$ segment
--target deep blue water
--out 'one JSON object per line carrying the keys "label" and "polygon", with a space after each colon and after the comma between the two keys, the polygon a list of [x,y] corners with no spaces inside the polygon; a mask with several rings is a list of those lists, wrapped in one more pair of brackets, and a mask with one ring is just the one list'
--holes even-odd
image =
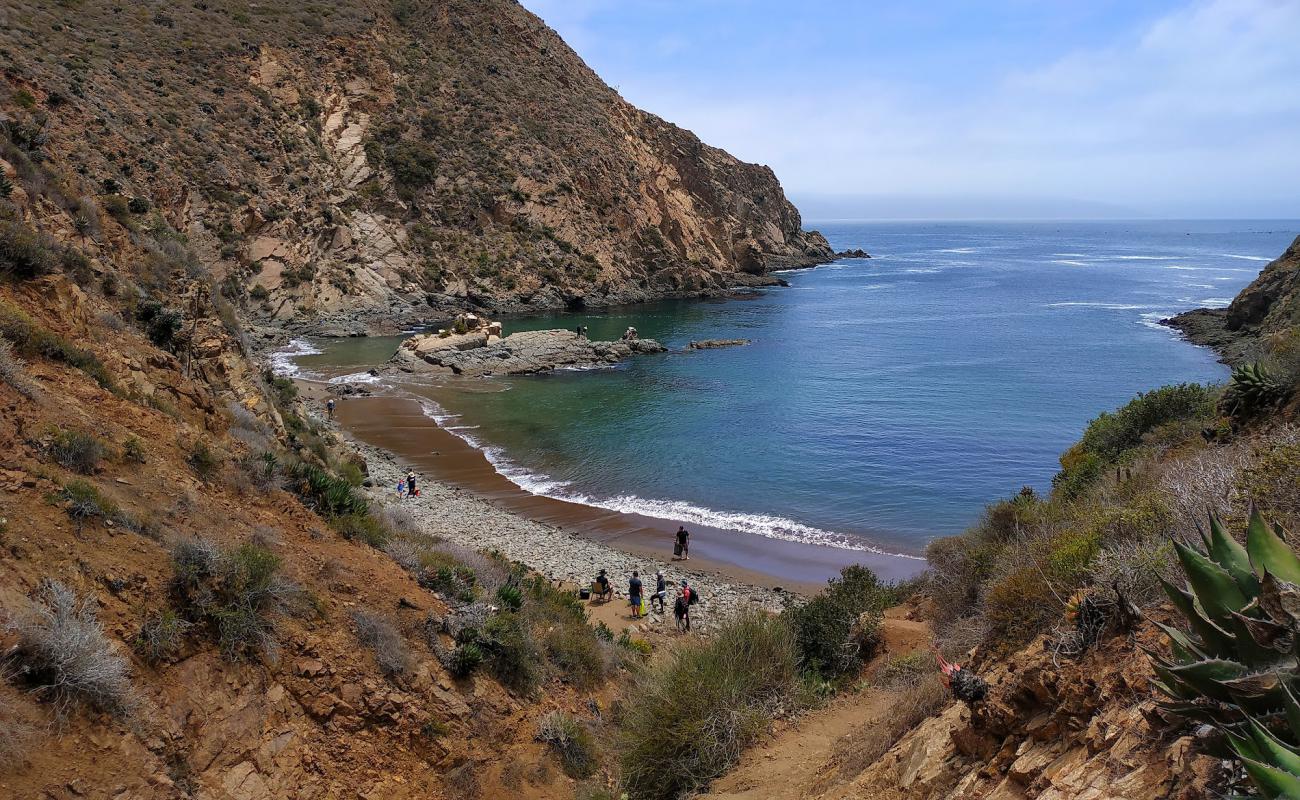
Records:
{"label": "deep blue water", "polygon": [[751,346],[640,357],[616,368],[496,381],[491,392],[449,390],[439,399],[459,432],[483,446],[502,472],[533,491],[609,507],[780,537],[918,552],[931,537],[958,532],[976,519],[985,504],[1027,485],[1047,489],[1060,456],[1094,415],[1125,403],[1134,393],[1172,382],[1224,380],[1226,371],[1209,351],[1188,345],[1156,320],[1195,306],[1223,306],[1300,231],[1297,222],[1093,222],[1085,223],[824,223],[818,226],[837,250],[862,247],[875,257],[784,274],[791,287],[766,290],[751,298],[716,302],[674,302],[586,315],[507,321],[507,330],[589,324],[593,338],[615,338],[628,324],[678,350],[692,339],[746,337]]}

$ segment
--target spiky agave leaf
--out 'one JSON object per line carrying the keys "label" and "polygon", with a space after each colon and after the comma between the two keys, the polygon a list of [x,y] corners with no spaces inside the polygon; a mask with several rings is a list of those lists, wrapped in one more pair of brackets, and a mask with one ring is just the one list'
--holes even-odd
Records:
{"label": "spiky agave leaf", "polygon": [[1252,508],[1247,535],[1247,549],[1252,567],[1256,573],[1267,572],[1289,583],[1300,584],[1300,560],[1285,541],[1266,524],[1258,508]]}
{"label": "spiky agave leaf", "polygon": [[1211,620],[1220,625],[1230,619],[1233,612],[1239,611],[1247,605],[1248,601],[1241,588],[1227,571],[1199,552],[1178,542],[1174,542],[1175,549],[1197,602]]}

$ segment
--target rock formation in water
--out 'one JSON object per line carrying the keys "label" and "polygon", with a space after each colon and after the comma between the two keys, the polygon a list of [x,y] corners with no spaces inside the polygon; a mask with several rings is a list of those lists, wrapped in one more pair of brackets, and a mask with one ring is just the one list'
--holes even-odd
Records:
{"label": "rock formation in water", "polygon": [[566,368],[589,368],[612,365],[637,354],[665,353],[667,348],[651,338],[617,341],[595,341],[570,330],[541,330],[521,332],[490,340],[485,333],[473,332],[442,337],[436,334],[414,337],[404,342],[391,362],[403,371],[418,369],[425,372],[430,367],[453,374],[472,377],[532,374]]}

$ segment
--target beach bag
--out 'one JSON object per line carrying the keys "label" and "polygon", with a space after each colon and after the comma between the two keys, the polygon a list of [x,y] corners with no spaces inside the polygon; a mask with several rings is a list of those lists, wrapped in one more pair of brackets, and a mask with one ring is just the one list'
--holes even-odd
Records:
{"label": "beach bag", "polygon": [[681,543],[676,543],[674,546],[674,556],[680,557],[683,553],[683,549]]}
{"label": "beach bag", "polygon": [[591,588],[581,588],[579,591],[579,596],[581,600],[586,600],[590,599],[591,595]]}
{"label": "beach bag", "polygon": [[639,613],[643,615],[648,614],[647,601],[643,595],[639,607]]}
{"label": "beach bag", "polygon": [[675,601],[674,608],[674,616],[680,619],[685,616],[688,610],[687,605],[688,605],[683,598],[679,596]]}
{"label": "beach bag", "polygon": [[700,601],[699,592],[693,589],[689,591],[689,605],[694,605]]}

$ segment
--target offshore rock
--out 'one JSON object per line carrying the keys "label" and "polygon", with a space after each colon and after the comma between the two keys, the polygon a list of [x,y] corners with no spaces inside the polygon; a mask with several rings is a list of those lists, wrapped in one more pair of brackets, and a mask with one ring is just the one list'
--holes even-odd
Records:
{"label": "offshore rock", "polygon": [[572,331],[557,329],[516,333],[488,344],[466,349],[447,347],[419,349],[422,343],[409,348],[405,342],[394,361],[410,363],[414,352],[425,364],[460,375],[472,377],[528,374],[545,372],[563,368],[578,369],[613,365],[636,354],[663,353],[668,349],[653,339],[608,342],[590,340]]}
{"label": "offshore rock", "polygon": [[751,343],[751,340],[743,338],[737,338],[733,339],[715,339],[692,341],[687,345],[688,349],[712,349],[747,345]]}

